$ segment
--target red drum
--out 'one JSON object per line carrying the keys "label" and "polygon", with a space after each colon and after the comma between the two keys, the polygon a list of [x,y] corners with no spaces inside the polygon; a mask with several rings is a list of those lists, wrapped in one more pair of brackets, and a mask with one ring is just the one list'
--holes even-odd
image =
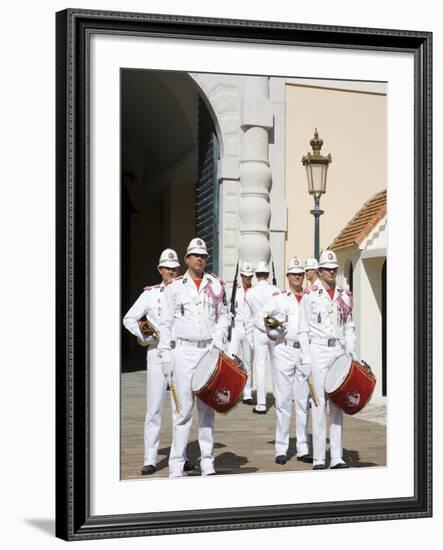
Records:
{"label": "red drum", "polygon": [[240,367],[238,362],[215,348],[211,350],[207,350],[198,363],[197,367],[192,379],[192,390],[194,394],[210,407],[214,409],[218,412],[225,413],[232,409],[238,402],[242,394],[247,378],[246,372]]}
{"label": "red drum", "polygon": [[328,372],[325,383],[325,390],[331,400],[347,414],[352,415],[362,410],[370,399],[374,390],[376,384],[376,380],[370,368],[363,363],[358,362],[344,353],[334,360]]}

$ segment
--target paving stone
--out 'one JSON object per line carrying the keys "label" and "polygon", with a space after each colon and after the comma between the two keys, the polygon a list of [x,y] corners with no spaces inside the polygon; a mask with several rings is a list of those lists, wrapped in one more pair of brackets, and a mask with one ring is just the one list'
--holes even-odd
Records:
{"label": "paving stone", "polygon": [[[287,463],[282,466],[275,463],[275,450],[274,446],[276,418],[272,395],[268,394],[268,401],[270,407],[266,415],[252,415],[252,407],[241,403],[227,414],[216,414],[215,425],[215,467],[219,475],[283,471],[310,470],[313,466],[296,460],[295,433],[295,417],[292,418],[290,443]],[[150,476],[141,476],[140,471],[143,465],[143,430],[146,404],[145,399],[146,371],[125,372],[121,376],[121,412],[121,479],[150,479],[168,476],[168,459],[171,441],[171,410],[168,395],[164,403],[159,453],[156,473]],[[378,467],[386,465],[386,429],[383,412],[378,405],[376,413],[377,421],[370,421],[362,418],[363,415],[345,416],[343,434],[343,457],[351,467]],[[197,466],[200,453],[197,439],[198,419],[195,409],[187,451],[189,459]],[[199,475],[198,471],[189,475]]]}

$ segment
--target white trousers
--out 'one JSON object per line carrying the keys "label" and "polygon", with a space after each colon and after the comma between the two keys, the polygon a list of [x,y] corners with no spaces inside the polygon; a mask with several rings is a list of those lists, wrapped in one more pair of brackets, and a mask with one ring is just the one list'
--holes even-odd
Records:
{"label": "white trousers", "polygon": [[[325,382],[328,371],[334,359],[343,353],[343,349],[341,345],[330,347],[312,342],[311,346],[312,368],[311,375],[311,379],[318,402],[318,406],[312,405],[313,437],[313,452],[314,464],[325,464],[327,427],[326,401],[325,390]],[[332,466],[342,461],[342,435],[343,411],[329,400],[330,426],[330,440],[331,462]]]}
{"label": "white trousers", "polygon": [[289,438],[292,404],[295,384],[296,447],[298,456],[303,456],[309,453],[307,426],[309,402],[309,392],[305,376],[298,369],[300,358],[300,350],[280,343],[270,347],[272,364],[272,377],[277,419],[275,443],[276,456],[288,454]]}
{"label": "white trousers", "polygon": [[254,354],[254,358],[253,362],[256,375],[257,401],[257,410],[266,410],[266,374],[267,356],[271,341],[266,334],[261,332],[257,329],[253,329]]}
{"label": "white trousers", "polygon": [[[192,421],[194,401],[191,382],[197,364],[206,349],[184,346],[178,344],[174,350],[174,371],[173,378],[180,410],[175,414],[173,437],[169,462],[169,477],[181,477],[183,473],[185,448],[188,442]],[[215,472],[213,451],[214,441],[213,431],[214,425],[214,410],[209,407],[197,398],[197,404],[199,420],[199,428],[198,437],[201,455],[200,460],[200,467],[202,475],[207,475]]]}
{"label": "white trousers", "polygon": [[252,368],[253,348],[245,335],[234,328],[232,331],[231,340],[228,346],[228,356],[233,354],[239,356],[242,361],[247,374],[247,379],[243,393],[243,399],[248,399],[252,398]]}
{"label": "white trousers", "polygon": [[[159,444],[163,405],[167,386],[167,381],[161,370],[161,361],[158,353],[157,346],[152,346],[148,349],[147,356],[147,369],[146,380],[147,386],[146,397],[147,401],[146,406],[146,413],[144,427],[144,465],[156,465]],[[173,418],[175,414],[175,408],[171,397],[171,405]]]}

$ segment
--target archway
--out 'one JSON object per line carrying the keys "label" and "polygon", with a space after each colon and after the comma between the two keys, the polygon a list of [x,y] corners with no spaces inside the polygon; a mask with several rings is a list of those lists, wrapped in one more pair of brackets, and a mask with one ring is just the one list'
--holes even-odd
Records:
{"label": "archway", "polygon": [[[213,120],[196,82],[186,73],[178,72],[125,69],[121,71],[121,246],[121,315],[123,316],[145,287],[159,282],[157,267],[160,252],[167,247],[174,248],[182,261],[189,241],[197,234],[207,242],[210,254],[208,270],[218,270],[218,184],[217,169],[219,149]],[[139,349],[134,338],[123,328],[121,343],[122,357],[132,351],[137,357]],[[139,358],[132,359],[127,356],[122,362],[122,369],[141,368]]]}

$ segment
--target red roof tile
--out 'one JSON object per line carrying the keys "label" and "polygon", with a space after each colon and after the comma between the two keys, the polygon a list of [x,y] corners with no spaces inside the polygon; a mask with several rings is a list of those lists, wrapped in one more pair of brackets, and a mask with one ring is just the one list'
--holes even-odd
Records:
{"label": "red roof tile", "polygon": [[369,200],[363,206],[335,239],[328,247],[329,249],[336,250],[342,249],[349,246],[358,246],[376,225],[386,214],[386,190],[378,193]]}

